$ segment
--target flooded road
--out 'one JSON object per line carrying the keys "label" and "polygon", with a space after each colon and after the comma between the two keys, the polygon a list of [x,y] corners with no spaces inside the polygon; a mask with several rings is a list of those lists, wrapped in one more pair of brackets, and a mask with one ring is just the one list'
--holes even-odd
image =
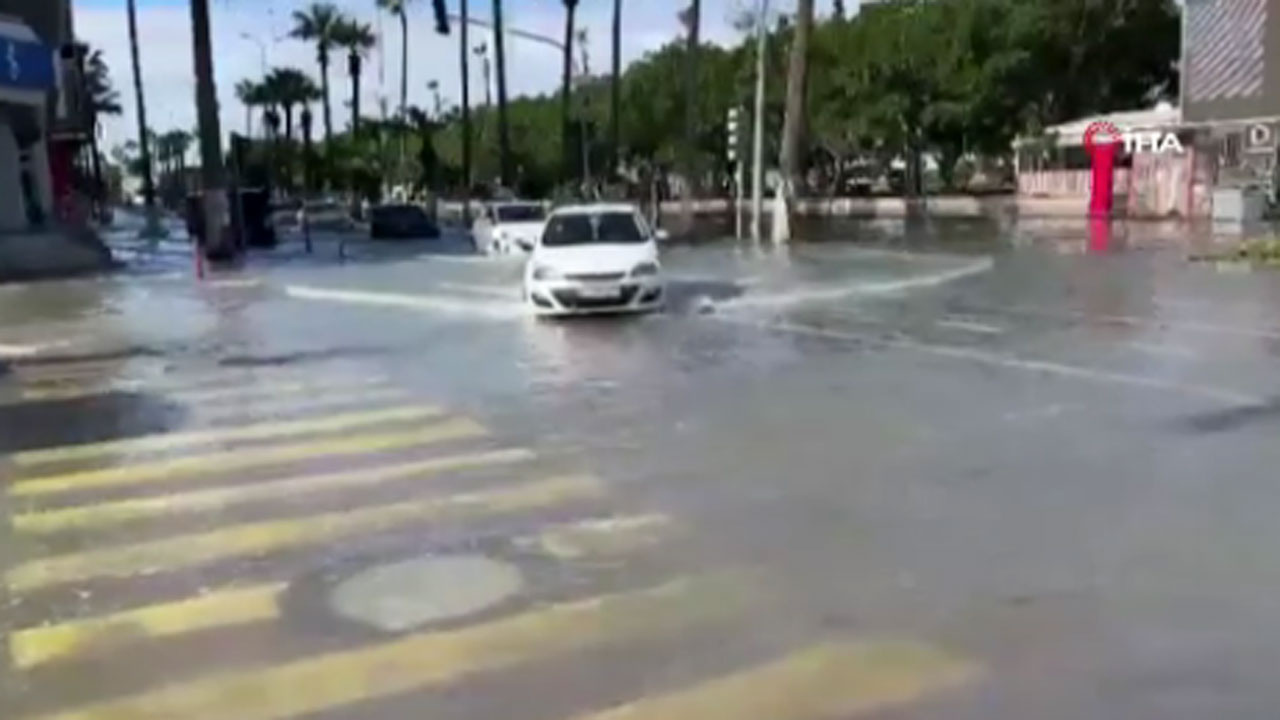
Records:
{"label": "flooded road", "polygon": [[99,720],[122,718],[586,718],[647,720],[881,718],[989,720],[1265,718],[1280,706],[1273,670],[1280,658],[1280,544],[1277,428],[1280,424],[1280,276],[1185,263],[1197,235],[1157,225],[1116,230],[1105,253],[1083,223],[932,223],[910,229],[885,221],[821,227],[823,240],[782,250],[723,242],[670,246],[662,257],[671,292],[664,314],[538,323],[519,304],[520,261],[355,245],[348,262],[271,260],[198,283],[159,259],[116,277],[0,288],[0,447],[6,454],[2,670],[0,717]]}

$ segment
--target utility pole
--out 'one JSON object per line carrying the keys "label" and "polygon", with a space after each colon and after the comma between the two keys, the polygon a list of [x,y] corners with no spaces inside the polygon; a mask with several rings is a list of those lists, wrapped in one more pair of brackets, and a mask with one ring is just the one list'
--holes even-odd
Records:
{"label": "utility pole", "polygon": [[756,62],[756,82],[754,104],[753,135],[752,206],[751,234],[752,240],[758,243],[761,239],[762,227],[764,167],[763,166],[764,144],[764,126],[766,51],[768,0],[759,0],[756,28],[757,57]]}

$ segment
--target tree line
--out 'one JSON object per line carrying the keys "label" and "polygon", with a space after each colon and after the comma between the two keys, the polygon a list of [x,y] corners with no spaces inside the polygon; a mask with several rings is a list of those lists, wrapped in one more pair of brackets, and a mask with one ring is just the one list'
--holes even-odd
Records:
{"label": "tree line", "polygon": [[[851,17],[838,2],[832,15],[812,20],[812,0],[801,0],[799,13],[767,18],[765,126],[765,166],[782,168],[800,193],[837,192],[850,168],[905,163],[907,192],[922,189],[921,157],[934,158],[941,184],[959,188],[977,158],[1007,166],[1013,137],[1038,133],[1050,125],[1094,113],[1144,107],[1177,95],[1180,12],[1173,0],[890,0],[865,6]],[[294,13],[293,37],[316,46],[316,77],[303,68],[280,68],[236,86],[237,96],[275,140],[251,146],[258,169],[294,188],[324,188],[376,193],[389,168],[396,179],[421,189],[447,193],[503,185],[521,193],[544,194],[569,185],[682,176],[692,188],[715,193],[729,178],[726,114],[731,107],[751,108],[757,50],[748,30],[762,18],[741,17],[742,40],[727,46],[708,45],[699,38],[700,3],[695,0],[681,14],[687,33],[625,68],[619,67],[622,0],[614,0],[613,67],[601,73],[573,72],[576,0],[561,0],[566,14],[561,89],[541,96],[506,99],[502,51],[497,48],[498,103],[466,103],[443,109],[411,107],[407,102],[408,64],[402,68],[401,106],[391,117],[365,118],[359,106],[362,61],[378,41],[368,25],[321,1]],[[332,60],[345,55],[352,115],[348,128],[333,128],[330,111]],[[377,0],[377,6],[399,20],[407,47],[409,0]],[[320,109],[314,148],[305,149],[295,122]],[[492,0],[493,21],[500,26],[502,0]]]}

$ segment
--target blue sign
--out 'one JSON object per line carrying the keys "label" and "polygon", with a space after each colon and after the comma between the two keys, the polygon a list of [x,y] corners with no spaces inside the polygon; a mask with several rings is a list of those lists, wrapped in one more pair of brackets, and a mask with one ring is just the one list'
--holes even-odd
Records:
{"label": "blue sign", "polygon": [[0,37],[0,88],[39,91],[49,91],[57,86],[56,66],[53,51],[43,43]]}

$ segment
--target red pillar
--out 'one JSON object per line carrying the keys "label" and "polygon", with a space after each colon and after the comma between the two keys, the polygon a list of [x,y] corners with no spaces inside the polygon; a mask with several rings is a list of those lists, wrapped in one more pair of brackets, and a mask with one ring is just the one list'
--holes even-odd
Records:
{"label": "red pillar", "polygon": [[1114,173],[1115,157],[1117,153],[1117,142],[1099,142],[1090,149],[1092,160],[1090,207],[1090,215],[1095,217],[1104,216],[1108,217],[1112,214],[1114,194]]}

